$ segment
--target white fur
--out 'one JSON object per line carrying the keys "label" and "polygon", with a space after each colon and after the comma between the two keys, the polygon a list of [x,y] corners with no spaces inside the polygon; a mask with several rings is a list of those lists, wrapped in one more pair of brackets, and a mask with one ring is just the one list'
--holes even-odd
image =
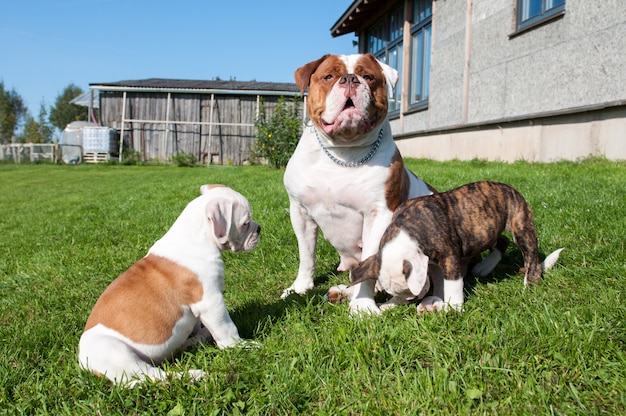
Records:
{"label": "white fur", "polygon": [[[348,143],[338,140],[311,125],[306,126],[296,149],[285,170],[284,182],[290,201],[290,219],[297,238],[300,262],[296,279],[281,295],[282,299],[293,293],[303,294],[314,287],[315,257],[318,229],[322,230],[326,238],[340,254],[339,272],[349,270],[361,261],[377,252],[380,239],[391,220],[392,212],[387,208],[384,189],[390,163],[397,149],[393,140],[389,123],[386,119],[369,132]],[[369,280],[355,285],[349,308],[355,312],[380,313],[374,298],[374,281]],[[368,154],[382,129],[382,140],[376,154],[363,166],[347,168],[339,166],[324,153],[317,138],[336,157],[345,161],[359,160]],[[409,172],[411,182],[409,197],[431,194],[426,184]],[[323,118],[326,122],[332,122],[337,113],[335,102],[341,101],[335,92],[326,97],[327,108]],[[360,110],[371,95],[366,82],[361,82],[354,103]],[[397,73],[382,64],[383,74],[387,79],[388,88],[392,89],[397,81]],[[360,55],[341,56],[348,69],[352,71]]]}
{"label": "white fur", "polygon": [[431,312],[446,311],[453,309],[460,312],[463,311],[464,296],[463,294],[464,282],[462,278],[455,280],[447,279],[443,279],[443,292],[445,297],[443,298],[436,295],[425,297],[417,307],[417,311],[420,315],[425,312]]}
{"label": "white fur", "polygon": [[557,261],[560,255],[560,254],[564,248],[559,248],[548,255],[541,264],[542,270],[548,270],[552,268]]}
{"label": "white fur", "polygon": [[[430,285],[428,275],[428,257],[422,253],[416,241],[411,238],[403,229],[396,237],[386,243],[381,251],[381,262],[378,280],[382,288],[389,294],[393,296],[408,299],[414,297],[421,298],[428,290]],[[403,272],[403,263],[405,260],[410,262],[412,267],[411,274],[407,277]]]}
{"label": "white fur", "polygon": [[[219,348],[231,347],[241,342],[238,331],[227,310],[223,296],[224,281],[221,251],[227,248],[234,250],[250,250],[258,244],[260,228],[257,223],[251,220],[248,202],[238,193],[226,187],[203,189],[203,195],[190,202],[167,233],[151,247],[148,254],[165,258],[195,273],[201,284],[203,292],[200,301],[190,305],[182,305],[183,315],[173,327],[171,337],[162,344],[152,345],[131,340],[128,336],[99,323],[83,333],[79,343],[79,362],[82,367],[96,373],[102,374],[114,382],[131,386],[144,379],[163,380],[168,376],[164,371],[154,366],[169,358],[180,348],[212,337]],[[228,232],[225,240],[214,233],[214,226],[224,226]],[[204,376],[204,371],[192,370],[187,373],[193,381]],[[138,296],[146,302],[157,302],[151,296],[151,290]],[[107,314],[106,303],[100,306],[100,315]],[[213,209],[225,210],[219,215],[214,214]],[[140,327],[142,322],[134,322],[134,327]],[[187,340],[190,334],[195,334],[192,340]],[[200,322],[206,327],[200,330]],[[171,376],[181,377],[179,372]],[[132,322],[133,316],[128,316],[128,320]],[[213,221],[224,221],[217,225]],[[161,293],[164,298],[169,293]],[[229,213],[225,218],[223,212]]]}

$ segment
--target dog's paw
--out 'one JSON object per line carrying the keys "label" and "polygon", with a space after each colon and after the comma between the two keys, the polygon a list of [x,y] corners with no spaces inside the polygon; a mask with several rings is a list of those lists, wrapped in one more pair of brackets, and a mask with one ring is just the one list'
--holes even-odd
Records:
{"label": "dog's paw", "polygon": [[260,348],[261,344],[259,342],[252,340],[242,339],[238,341],[238,342],[235,346],[235,347],[248,350],[255,350]]}
{"label": "dog's paw", "polygon": [[378,305],[380,310],[383,311],[394,308],[399,305],[406,305],[410,302],[407,299],[394,296],[386,302],[379,305]]}
{"label": "dog's paw", "polygon": [[453,310],[459,312],[464,312],[463,303],[451,303],[445,302],[440,298],[436,296],[429,296],[424,298],[421,302],[417,307],[417,311],[420,316],[424,313],[428,313]]}
{"label": "dog's paw", "polygon": [[387,310],[392,309],[398,306],[398,304],[394,303],[387,302],[383,303],[378,305],[378,306],[381,312],[383,312]]}
{"label": "dog's paw", "polygon": [[308,281],[304,283],[299,282],[297,278],[296,280],[289,288],[285,289],[281,295],[281,299],[285,299],[291,295],[294,294],[302,295],[314,287],[313,281]]}
{"label": "dog's paw", "polygon": [[214,342],[213,338],[207,328],[202,325],[198,330],[183,343],[179,350],[182,351],[187,351],[193,349],[202,344],[208,343],[212,343]]}
{"label": "dog's paw", "polygon": [[324,296],[327,301],[334,304],[341,303],[345,301],[350,301],[353,296],[353,287],[349,287],[345,285],[341,284],[341,285],[331,287],[328,291]]}
{"label": "dog's paw", "polygon": [[290,288],[285,289],[282,293],[280,297],[281,299],[285,299],[291,295],[296,293],[293,289],[292,287],[288,287]]}
{"label": "dog's paw", "polygon": [[199,370],[190,370],[188,371],[190,382],[194,383],[203,379],[206,378],[207,373],[205,371]]}
{"label": "dog's paw", "polygon": [[381,311],[378,307],[373,299],[361,298],[357,298],[350,301],[349,309],[352,314],[359,315],[368,315],[381,314]]}
{"label": "dog's paw", "polygon": [[420,304],[417,305],[417,312],[420,316],[425,313],[439,312],[446,309],[446,303],[442,299],[436,296],[428,296],[423,299]]}

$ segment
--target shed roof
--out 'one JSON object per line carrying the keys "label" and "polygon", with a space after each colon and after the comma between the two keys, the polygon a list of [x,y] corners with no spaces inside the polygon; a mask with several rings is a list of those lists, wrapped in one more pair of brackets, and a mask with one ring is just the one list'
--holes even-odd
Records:
{"label": "shed roof", "polygon": [[380,14],[380,12],[392,3],[387,0],[355,0],[348,8],[336,23],[331,27],[331,36],[336,37],[350,33],[352,33],[363,27],[366,22]]}
{"label": "shed roof", "polygon": [[273,95],[281,94],[284,95],[294,95],[300,93],[299,89],[295,83],[284,83],[268,82],[246,81],[200,80],[186,80],[153,78],[141,80],[131,80],[103,83],[91,83],[90,88],[102,91],[135,91],[158,92],[173,92],[237,94],[248,95],[248,94]]}

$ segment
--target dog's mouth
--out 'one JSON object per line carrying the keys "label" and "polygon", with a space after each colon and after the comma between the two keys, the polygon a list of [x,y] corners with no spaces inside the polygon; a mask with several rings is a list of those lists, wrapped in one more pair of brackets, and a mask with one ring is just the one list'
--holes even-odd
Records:
{"label": "dog's mouth", "polygon": [[336,139],[344,138],[351,139],[358,135],[367,133],[374,129],[376,125],[376,117],[370,118],[364,110],[357,107],[352,98],[347,98],[344,104],[331,121],[326,120],[322,117],[320,121],[322,130]]}

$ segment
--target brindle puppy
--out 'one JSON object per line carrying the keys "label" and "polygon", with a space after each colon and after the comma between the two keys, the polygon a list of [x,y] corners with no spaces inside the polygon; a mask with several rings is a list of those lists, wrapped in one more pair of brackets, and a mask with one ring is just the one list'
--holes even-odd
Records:
{"label": "brindle puppy", "polygon": [[498,262],[507,243],[500,234],[505,230],[511,233],[524,258],[525,275],[524,280],[525,285],[541,281],[542,268],[550,268],[557,261],[561,248],[551,254],[542,265],[539,261],[537,236],[530,206],[516,189],[507,184],[485,181],[467,184],[450,191],[412,199],[399,206],[381,240],[378,253],[361,262],[352,272],[352,284],[369,279],[377,279],[381,287],[394,297],[392,304],[404,303],[413,298],[422,298],[430,288],[429,275],[433,285],[433,296],[422,300],[421,310],[439,310],[451,307],[461,311],[463,303],[463,281],[470,259],[487,249],[494,249],[473,271],[484,276],[489,273]]}

